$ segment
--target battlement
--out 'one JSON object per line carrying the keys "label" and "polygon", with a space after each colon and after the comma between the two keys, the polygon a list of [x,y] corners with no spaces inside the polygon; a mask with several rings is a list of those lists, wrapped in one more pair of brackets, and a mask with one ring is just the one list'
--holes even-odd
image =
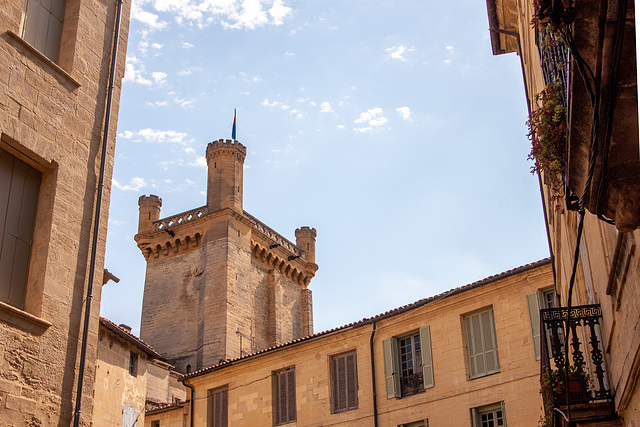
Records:
{"label": "battlement", "polygon": [[240,162],[243,162],[246,155],[246,147],[237,141],[228,139],[227,140],[219,139],[220,140],[213,141],[208,144],[206,150],[206,157],[208,161],[213,158],[221,154],[228,154],[237,155]]}

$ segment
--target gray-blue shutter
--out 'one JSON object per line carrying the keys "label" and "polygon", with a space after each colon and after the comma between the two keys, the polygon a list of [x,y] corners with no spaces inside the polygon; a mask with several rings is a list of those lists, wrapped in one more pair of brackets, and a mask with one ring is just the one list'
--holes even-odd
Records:
{"label": "gray-blue shutter", "polygon": [[423,377],[424,389],[434,387],[434,378],[432,354],[431,345],[430,330],[430,326],[427,326],[420,328],[420,337],[422,361]]}
{"label": "gray-blue shutter", "polygon": [[388,399],[401,397],[400,378],[400,373],[398,355],[398,344],[396,338],[390,338],[383,341],[383,354],[384,362],[385,380],[387,396]]}

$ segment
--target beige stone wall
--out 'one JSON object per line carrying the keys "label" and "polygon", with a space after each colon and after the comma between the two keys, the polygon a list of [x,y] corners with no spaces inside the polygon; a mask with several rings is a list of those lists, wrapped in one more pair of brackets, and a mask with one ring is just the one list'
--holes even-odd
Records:
{"label": "beige stone wall", "polygon": [[[616,411],[626,425],[633,425],[633,420],[640,419],[640,393],[637,385],[640,381],[640,335],[637,330],[640,313],[640,230],[629,233],[623,238],[614,227],[586,211],[575,284],[572,299],[572,306],[590,304],[600,304],[603,315],[601,330],[607,373],[615,398]],[[550,194],[548,186],[543,185],[547,226],[551,241],[557,275],[557,288],[563,307],[568,304],[569,288],[578,233],[578,212],[567,211],[564,199],[556,199]],[[525,74],[525,83],[531,104],[530,108],[536,108],[535,95],[541,92],[545,86],[534,32],[530,24],[533,13],[530,3],[518,3],[519,11],[517,20],[513,17],[501,21],[506,30],[518,31],[522,45],[522,55]],[[615,260],[616,246],[619,246],[619,256]],[[575,72],[574,79],[580,76]]]}
{"label": "beige stone wall", "polygon": [[[70,425],[73,416],[82,325],[96,190],[105,107],[106,92],[116,7],[116,2],[67,0],[59,64],[53,63],[19,38],[24,0],[6,0],[0,8],[0,147],[39,170],[42,174],[27,290],[25,310],[18,310],[0,303],[0,409],[2,425]],[[130,1],[124,1],[107,158],[107,164],[95,276],[94,292],[82,405],[82,424],[88,424],[92,414],[99,307],[119,98],[126,54]]]}
{"label": "beige stone wall", "polygon": [[[110,332],[104,328],[100,328],[94,390],[94,406],[92,422],[96,426],[117,426],[122,424],[123,410],[124,403],[134,408],[138,413],[138,423],[142,424],[144,420],[145,402],[149,365],[146,354],[136,346]],[[129,372],[129,364],[130,352],[134,352],[138,356],[136,376],[132,376]]]}
{"label": "beige stone wall", "polygon": [[164,411],[160,411],[146,415],[144,423],[144,427],[152,427],[152,421],[159,421],[161,427],[185,427],[189,426],[189,419],[188,410],[181,406],[176,407]]}
{"label": "beige stone wall", "polygon": [[161,405],[169,403],[173,403],[176,398],[182,401],[186,401],[186,389],[178,380],[179,374],[171,369],[167,364],[155,360],[147,365],[146,401]]}
{"label": "beige stone wall", "polygon": [[[391,426],[426,419],[433,425],[470,425],[470,409],[504,400],[507,425],[536,427],[542,412],[542,401],[538,393],[539,363],[535,359],[526,294],[553,286],[550,264],[546,264],[488,281],[482,285],[377,321],[373,338],[376,398],[379,426]],[[295,366],[297,414],[296,426],[323,426],[334,425],[371,426],[373,421],[373,387],[371,373],[370,341],[374,332],[372,323],[366,322],[358,325],[242,360],[202,375],[186,379],[184,383],[195,386],[195,425],[207,425],[207,390],[227,385],[229,390],[229,424],[235,426],[272,425],[272,372]],[[430,325],[435,386],[413,396],[386,399],[382,341],[388,338],[400,336]],[[463,315],[489,306],[493,307],[500,364],[500,373],[470,380],[468,370]],[[358,408],[347,412],[331,414],[330,357],[348,351],[357,351]]]}

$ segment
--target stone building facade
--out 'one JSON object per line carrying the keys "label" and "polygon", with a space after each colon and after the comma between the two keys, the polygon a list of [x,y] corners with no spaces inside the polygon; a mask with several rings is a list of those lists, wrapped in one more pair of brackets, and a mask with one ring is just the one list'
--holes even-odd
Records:
{"label": "stone building facade", "polygon": [[[640,323],[640,150],[638,130],[637,58],[635,34],[635,7],[632,1],[611,1],[541,2],[537,8],[531,1],[489,0],[487,4],[491,34],[491,44],[494,54],[516,53],[520,56],[529,111],[534,113],[543,107],[536,96],[551,87],[562,95],[556,105],[564,113],[562,122],[566,127],[565,138],[560,145],[564,167],[556,176],[544,169],[539,177],[547,231],[561,307],[547,314],[550,326],[556,319],[574,318],[577,343],[572,343],[568,358],[553,358],[565,344],[563,338],[551,332],[557,327],[547,329],[548,359],[543,358],[542,377],[561,370],[566,359],[572,371],[584,371],[590,384],[587,399],[567,399],[561,396],[545,398],[549,425],[567,425],[561,412],[571,421],[585,425],[611,425],[640,426],[640,335],[637,328]],[[566,329],[566,321],[555,324]]]}
{"label": "stone building facade", "polygon": [[345,425],[354,426],[504,426],[535,427],[542,415],[542,400],[539,393],[539,355],[535,325],[539,324],[539,313],[531,307],[531,299],[547,295],[553,300],[553,277],[550,260],[546,259],[478,281],[373,317],[262,351],[223,362],[181,377],[181,381],[193,392],[188,405],[146,414],[145,426],[258,426],[280,425],[313,426]]}
{"label": "stone building facade", "polygon": [[206,150],[208,172],[206,205],[186,212],[160,219],[162,200],[155,195],[139,197],[139,231],[135,239],[147,262],[141,325],[141,338],[150,343],[180,372],[186,373],[310,335],[313,331],[311,291],[307,288],[318,267],[315,263],[315,229],[303,227],[296,230],[296,244],[292,243],[243,210],[243,164],[247,149],[237,141],[221,140],[209,143]]}
{"label": "stone building facade", "polygon": [[99,172],[102,156],[106,156],[102,210],[99,219],[93,293],[80,412],[76,412],[82,425],[88,425],[92,414],[100,293],[103,277],[105,244],[120,90],[125,64],[130,2],[123,1],[113,91],[106,153],[101,148],[106,122],[105,117],[118,3],[74,0],[41,2],[30,0],[3,0],[0,9],[0,425],[71,425],[76,404],[84,310],[87,290]]}

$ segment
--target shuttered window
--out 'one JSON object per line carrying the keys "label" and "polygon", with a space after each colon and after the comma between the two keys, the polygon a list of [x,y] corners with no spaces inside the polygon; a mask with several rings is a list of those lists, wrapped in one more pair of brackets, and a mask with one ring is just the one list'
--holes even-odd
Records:
{"label": "shuttered window", "polygon": [[423,391],[427,388],[434,387],[433,363],[431,349],[430,326],[425,326],[415,333],[399,338],[393,337],[383,341],[383,350],[387,398],[407,396]]}
{"label": "shuttered window", "polygon": [[138,413],[136,409],[126,404],[123,404],[123,408],[122,415],[123,413],[122,422],[122,427],[136,427],[137,423]]}
{"label": "shuttered window", "polygon": [[356,351],[332,357],[332,369],[333,411],[334,413],[347,411],[357,409],[358,405],[358,398],[357,394],[358,390],[357,379],[357,364]]}
{"label": "shuttered window", "polygon": [[22,38],[54,62],[58,62],[66,0],[25,0],[24,17],[22,32]]}
{"label": "shuttered window", "polygon": [[295,368],[291,367],[273,374],[273,395],[275,418],[276,425],[281,425],[296,421],[296,407],[295,384]]}
{"label": "shuttered window", "polygon": [[467,342],[467,348],[469,363],[470,378],[475,378],[495,373],[500,371],[497,342],[496,338],[493,311],[491,308],[477,313],[471,314],[464,317],[465,323],[465,330]]}
{"label": "shuttered window", "polygon": [[540,309],[552,308],[555,307],[555,292],[552,288],[548,290],[531,293],[526,296],[527,300],[534,351],[536,360],[540,360],[541,356],[541,337]]}
{"label": "shuttered window", "polygon": [[24,309],[25,298],[37,204],[40,179],[40,173],[25,163],[5,151],[0,150],[0,300],[18,308]]}
{"label": "shuttered window", "polygon": [[207,402],[208,422],[207,427],[228,427],[228,387],[224,386],[216,389],[208,390]]}

